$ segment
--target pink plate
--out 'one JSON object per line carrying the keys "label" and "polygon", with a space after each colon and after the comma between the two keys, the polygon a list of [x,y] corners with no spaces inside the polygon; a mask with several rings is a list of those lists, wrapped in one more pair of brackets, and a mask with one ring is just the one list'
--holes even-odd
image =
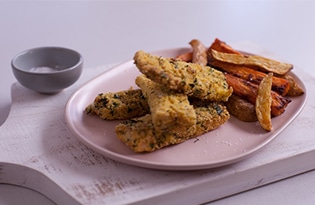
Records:
{"label": "pink plate", "polygon": [[[105,121],[95,116],[88,116],[83,112],[86,106],[92,103],[97,94],[101,93],[112,92],[129,89],[131,87],[136,87],[134,81],[136,76],[140,73],[131,60],[115,67],[88,82],[84,85],[71,96],[66,106],[65,114],[67,125],[79,140],[92,149],[108,158],[124,163],[136,166],[156,169],[169,170],[193,170],[213,168],[234,163],[246,158],[266,145],[274,139],[281,131],[285,129],[302,110],[306,102],[307,94],[293,98],[286,110],[281,116],[272,119],[273,131],[269,132],[264,131],[258,123],[247,123],[239,121],[233,117],[226,123],[216,130],[205,134],[194,139],[189,140],[181,144],[167,147],[152,153],[139,154],[132,151],[117,138],[114,131],[115,126],[119,121]],[[188,51],[190,48],[178,48],[154,52],[154,54],[166,57],[173,57],[177,55]],[[306,92],[306,88],[300,79],[294,75],[295,78]]]}

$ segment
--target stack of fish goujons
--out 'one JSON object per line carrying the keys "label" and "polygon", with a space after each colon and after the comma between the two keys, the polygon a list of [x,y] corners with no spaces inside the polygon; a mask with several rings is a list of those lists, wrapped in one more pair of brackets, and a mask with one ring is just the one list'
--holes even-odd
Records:
{"label": "stack of fish goujons", "polygon": [[134,60],[137,67],[144,75],[141,75],[136,78],[136,83],[140,88],[145,99],[147,100],[150,112],[142,117],[129,119],[118,124],[115,129],[117,137],[131,149],[136,152],[151,152],[170,145],[178,144],[187,140],[198,136],[217,128],[228,120],[230,115],[222,102],[227,101],[232,92],[232,88],[229,87],[222,72],[209,67],[151,55],[142,51],[138,51],[135,55]]}

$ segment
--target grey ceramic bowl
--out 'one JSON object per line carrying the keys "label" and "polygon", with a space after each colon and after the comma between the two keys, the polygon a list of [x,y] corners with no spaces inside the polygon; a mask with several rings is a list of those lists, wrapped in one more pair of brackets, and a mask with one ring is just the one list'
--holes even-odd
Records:
{"label": "grey ceramic bowl", "polygon": [[57,93],[70,86],[77,81],[80,76],[82,72],[83,64],[83,59],[79,52],[66,48],[58,47],[38,47],[40,48],[35,48],[24,51],[18,54],[12,59],[11,64],[13,71],[14,75],[19,82],[24,86],[30,89],[40,93],[48,94],[52,94]]}

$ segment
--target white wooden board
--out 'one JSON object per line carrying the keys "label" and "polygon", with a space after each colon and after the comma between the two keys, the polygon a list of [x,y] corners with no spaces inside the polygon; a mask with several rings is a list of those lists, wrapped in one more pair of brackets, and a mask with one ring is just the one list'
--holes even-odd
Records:
{"label": "white wooden board", "polygon": [[251,157],[238,163],[224,167],[213,169],[197,171],[161,171],[130,166],[110,160],[96,153],[79,142],[68,129],[64,119],[64,111],[65,105],[70,96],[85,82],[100,73],[112,67],[112,64],[93,68],[86,68],[78,82],[73,86],[56,95],[41,95],[26,89],[17,83],[12,85],[12,106],[8,119],[0,128],[0,183],[8,183],[27,187],[39,191],[54,201],[59,204],[166,204],[198,204],[214,200],[250,189],[310,170],[315,168],[313,160],[315,153],[315,119],[314,92],[315,80],[301,70],[295,69],[294,71],[306,84],[309,96],[308,102],[300,115],[274,140],[263,149]]}

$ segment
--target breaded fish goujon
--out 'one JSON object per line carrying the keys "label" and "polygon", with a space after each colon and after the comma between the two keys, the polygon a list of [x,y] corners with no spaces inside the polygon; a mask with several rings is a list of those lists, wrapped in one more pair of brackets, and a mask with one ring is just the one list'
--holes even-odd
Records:
{"label": "breaded fish goujon", "polygon": [[147,100],[149,105],[153,124],[156,130],[160,132],[183,132],[183,130],[189,129],[196,124],[196,114],[194,110],[192,105],[189,103],[187,95],[180,93],[176,93],[158,84],[147,78],[143,75],[141,75],[136,78],[136,83],[141,89],[144,96]]}
{"label": "breaded fish goujon", "polygon": [[179,133],[161,132],[156,131],[152,121],[152,117],[150,113],[142,117],[127,120],[119,124],[115,127],[115,131],[118,138],[132,150],[135,152],[152,152],[167,146],[178,144],[201,135],[217,128],[228,120],[230,116],[225,106],[220,103],[212,102],[194,108],[196,113],[197,119],[196,124],[194,127],[194,132],[191,132],[191,130],[187,130],[183,132]]}
{"label": "breaded fish goujon", "polygon": [[202,66],[198,64],[190,63],[162,57],[152,55],[143,51],[137,51],[134,57],[135,64],[142,73],[146,75],[150,79],[155,82],[161,84],[169,89],[202,99],[214,101],[227,101],[233,90],[228,84],[223,73],[211,67],[207,66]]}
{"label": "breaded fish goujon", "polygon": [[147,101],[144,97],[140,89],[133,90],[126,90],[117,92],[101,93],[96,96],[93,103],[92,103],[85,108],[85,112],[88,114],[94,114],[105,120],[116,120],[127,119],[135,117],[139,117],[144,115],[150,112],[149,107]]}

